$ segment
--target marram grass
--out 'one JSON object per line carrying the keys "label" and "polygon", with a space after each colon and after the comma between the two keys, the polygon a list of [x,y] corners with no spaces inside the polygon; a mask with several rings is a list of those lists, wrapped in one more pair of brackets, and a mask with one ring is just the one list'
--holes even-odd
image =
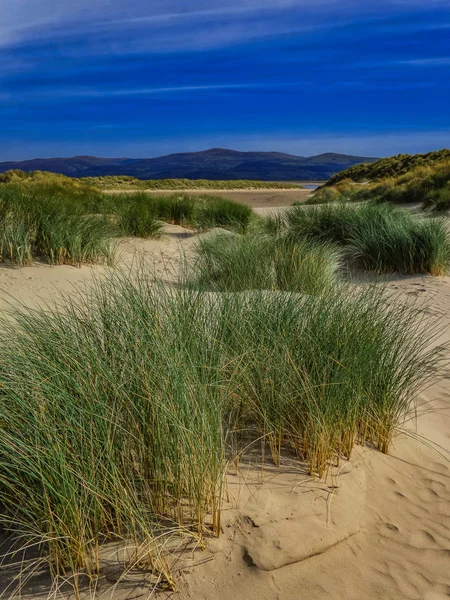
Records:
{"label": "marram grass", "polygon": [[412,214],[407,210],[386,204],[366,204],[357,206],[339,203],[334,205],[304,206],[291,207],[286,215],[286,235],[295,242],[306,238],[312,241],[331,242],[343,247],[348,257],[358,266],[366,270],[378,273],[387,273],[398,272],[406,274],[416,274],[444,275],[450,269],[450,232],[444,219],[436,218],[426,218]]}
{"label": "marram grass", "polygon": [[96,283],[84,299],[66,299],[58,308],[41,311],[22,310],[1,325],[3,331],[0,349],[0,528],[23,544],[39,544],[55,578],[66,577],[75,582],[81,572],[96,582],[100,547],[109,540],[126,540],[148,551],[139,560],[172,584],[158,539],[162,532],[176,530],[200,537],[208,529],[204,518],[212,516],[213,530],[218,535],[226,469],[235,428],[254,432],[254,440],[266,435],[276,463],[282,447],[289,446],[314,474],[322,475],[335,457],[349,456],[356,441],[370,441],[386,453],[393,437],[413,407],[416,393],[439,366],[439,348],[429,349],[435,327],[421,313],[385,295],[379,288],[353,289],[332,286],[327,294],[315,296],[288,292],[257,290],[223,294],[183,286],[167,288],[141,270],[127,276],[118,272]]}
{"label": "marram grass", "polygon": [[60,174],[42,171],[26,172],[18,169],[14,169],[0,174],[0,183],[20,183],[29,187],[33,187],[41,185],[63,185],[78,188],[96,189],[141,190],[167,190],[180,191],[191,190],[195,191],[200,190],[241,190],[278,189],[300,189],[300,184],[253,180],[219,180],[179,178],[175,179],[154,179],[144,180],[131,176],[123,175],[73,178]]}
{"label": "marram grass", "polygon": [[33,185],[13,183],[0,184],[0,260],[19,266],[29,264],[36,258],[53,264],[112,263],[114,259],[116,239],[121,236],[156,238],[161,235],[164,222],[186,226],[198,230],[216,227],[243,232],[248,228],[252,214],[251,208],[229,200],[212,196],[177,194],[158,197],[140,192],[129,194],[104,194],[100,190],[68,180],[38,179]]}
{"label": "marram grass", "polygon": [[421,204],[423,209],[430,209],[436,212],[444,212],[450,208],[450,150],[446,149],[438,152],[432,152],[426,155],[401,155],[377,161],[373,163],[357,165],[335,175],[323,186],[317,190],[307,202],[311,204],[326,203],[338,201],[360,201],[370,200],[378,202],[386,202],[398,204]]}
{"label": "marram grass", "polygon": [[313,294],[324,293],[337,282],[340,263],[340,253],[338,249],[326,243],[315,243],[303,238],[293,243],[288,239],[256,232],[245,236],[222,233],[211,234],[199,240],[197,244],[197,256],[191,271],[191,283],[221,291],[240,291],[256,289],[292,291]]}

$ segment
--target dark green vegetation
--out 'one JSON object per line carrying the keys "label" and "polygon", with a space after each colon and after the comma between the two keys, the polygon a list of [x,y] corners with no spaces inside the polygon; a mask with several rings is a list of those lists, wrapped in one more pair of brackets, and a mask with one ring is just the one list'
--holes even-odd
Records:
{"label": "dark green vegetation", "polygon": [[136,178],[142,180],[165,180],[169,179],[242,181],[285,181],[324,180],[341,170],[362,162],[369,162],[376,159],[332,153],[327,153],[316,156],[305,157],[276,152],[242,152],[226,149],[214,148],[206,151],[181,153],[147,159],[118,158],[114,159],[85,156],[65,158],[38,159],[19,162],[0,163],[0,173],[14,169],[29,172],[38,170],[64,174],[73,177],[96,177],[120,176]]}
{"label": "dark green vegetation", "polygon": [[[155,582],[163,579],[174,585],[163,553],[166,538],[178,534],[200,537],[210,530],[218,534],[228,460],[236,461],[249,441],[267,440],[275,465],[285,453],[306,462],[311,474],[323,475],[331,461],[350,456],[355,443],[371,442],[386,453],[393,437],[413,407],[418,389],[434,374],[439,363],[439,347],[429,350],[435,329],[423,313],[383,295],[382,290],[373,287],[351,291],[344,286],[333,286],[318,296],[262,291],[222,294],[184,286],[164,288],[143,271],[127,276],[117,273],[97,285],[83,301],[68,300],[51,311],[21,311],[13,322],[4,322],[0,350],[0,527],[18,540],[20,546],[39,547],[53,574],[78,586],[78,574],[84,573],[94,585],[99,571],[99,553],[104,542],[119,540],[134,549],[124,568],[137,564],[153,571]],[[36,565],[24,562],[22,580]],[[284,269],[274,270],[282,278]]]}
{"label": "dark green vegetation", "polygon": [[331,178],[324,187],[320,188],[307,203],[311,204],[338,201],[359,201],[372,200],[377,202],[406,203],[416,203],[421,204],[423,209],[430,209],[436,212],[442,212],[450,209],[450,150],[443,150],[425,155],[403,155],[381,160],[369,165],[360,165],[347,170]]}
{"label": "dark green vegetation", "polygon": [[208,196],[176,194],[162,197],[151,196],[144,193],[124,194],[104,194],[98,188],[56,177],[52,179],[37,180],[31,185],[20,183],[0,183],[0,258],[19,266],[31,263],[34,258],[44,259],[52,264],[71,264],[111,262],[114,257],[115,240],[120,236],[156,237],[161,234],[162,222],[179,224],[201,230],[216,226],[242,232],[246,230],[251,216],[251,209],[230,200]]}

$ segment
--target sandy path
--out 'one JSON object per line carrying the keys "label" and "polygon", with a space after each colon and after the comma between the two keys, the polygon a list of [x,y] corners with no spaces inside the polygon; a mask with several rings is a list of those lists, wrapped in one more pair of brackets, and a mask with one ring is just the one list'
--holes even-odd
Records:
{"label": "sandy path", "polygon": [[[353,458],[325,481],[310,481],[298,464],[285,459],[280,468],[267,467],[263,472],[251,453],[239,471],[228,476],[230,501],[226,504],[222,519],[223,535],[209,544],[211,553],[195,552],[194,562],[209,561],[182,574],[178,597],[199,600],[279,600],[380,599],[445,600],[450,594],[450,372],[448,368],[418,400],[426,410],[415,423],[409,423],[409,432],[417,432],[435,444],[435,450],[405,434],[397,439],[388,457],[367,447],[356,449]],[[108,270],[103,267],[54,267],[40,265],[19,269],[0,268],[0,311],[6,310],[10,302],[35,306],[41,302],[53,302],[61,291],[77,294],[92,277]],[[127,268],[132,264],[136,251],[143,253],[159,274],[169,280],[175,277],[183,256],[191,257],[195,236],[180,227],[167,225],[165,238],[157,241],[125,240],[120,244],[121,264]],[[429,313],[440,316],[445,340],[450,341],[450,278],[410,277],[392,279],[388,287],[404,296],[427,298]],[[129,586],[104,597],[121,600],[149,593],[143,588],[130,590]]]}

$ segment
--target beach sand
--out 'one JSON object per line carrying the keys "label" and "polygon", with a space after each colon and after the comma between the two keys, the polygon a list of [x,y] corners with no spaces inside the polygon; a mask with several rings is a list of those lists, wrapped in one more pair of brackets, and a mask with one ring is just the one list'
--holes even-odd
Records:
{"label": "beach sand", "polygon": [[[448,367],[418,399],[418,417],[408,422],[387,456],[369,447],[356,447],[351,459],[332,469],[325,481],[309,478],[300,463],[284,458],[280,467],[259,464],[260,448],[253,448],[237,469],[231,468],[228,477],[228,498],[222,514],[222,536],[208,541],[206,551],[196,550],[183,565],[177,581],[179,590],[175,597],[196,600],[327,600],[344,598],[348,600],[443,600],[450,597],[450,372]],[[61,292],[83,294],[83,286],[109,268],[36,265],[20,269],[0,267],[0,311],[4,312],[16,304],[31,306],[54,302]],[[143,254],[158,275],[173,282],[184,256],[189,261],[197,237],[179,226],[166,226],[166,235],[160,240],[123,240],[119,248],[121,265],[129,269],[138,254]],[[439,317],[442,325],[442,340],[450,341],[450,278],[417,277],[392,277],[387,284],[389,289],[405,298],[426,300],[428,313]],[[149,589],[138,582],[134,585],[122,583],[113,589],[106,583],[98,588],[105,598],[120,600],[149,597]],[[35,594],[31,589],[22,598],[45,598],[41,587]]]}

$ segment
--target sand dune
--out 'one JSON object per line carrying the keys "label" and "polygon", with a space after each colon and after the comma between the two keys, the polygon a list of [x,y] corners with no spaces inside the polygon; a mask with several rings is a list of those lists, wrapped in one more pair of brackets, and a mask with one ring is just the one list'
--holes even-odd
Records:
{"label": "sand dune", "polygon": [[[323,599],[370,600],[381,599],[442,600],[450,595],[450,371],[448,367],[418,399],[418,418],[410,421],[387,457],[368,447],[357,447],[351,459],[332,469],[325,481],[311,479],[297,462],[285,458],[280,467],[259,465],[260,448],[254,448],[236,470],[231,469],[228,479],[229,498],[222,515],[222,537],[209,541],[207,552],[196,551],[181,573],[177,597],[199,600],[278,599],[319,600]],[[54,301],[60,292],[82,293],[83,285],[107,268],[37,266],[18,269],[0,268],[0,312],[19,302],[31,306]],[[165,237],[159,241],[125,240],[120,245],[122,265],[130,267],[138,250],[153,264],[157,274],[173,281],[184,254],[189,259],[196,237],[179,226],[167,226]],[[390,289],[406,298],[426,298],[429,313],[440,317],[444,339],[450,342],[450,278],[418,277],[393,277],[388,284]],[[104,597],[119,599],[147,597],[149,592],[143,587],[118,586],[113,593],[106,585]]]}

